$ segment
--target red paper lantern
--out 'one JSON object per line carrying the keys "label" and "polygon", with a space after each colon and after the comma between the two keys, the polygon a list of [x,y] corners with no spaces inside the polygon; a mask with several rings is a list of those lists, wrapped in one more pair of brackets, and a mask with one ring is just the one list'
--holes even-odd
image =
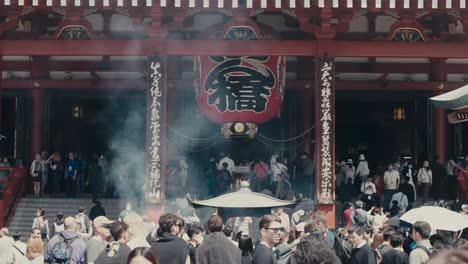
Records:
{"label": "red paper lantern", "polygon": [[[275,116],[280,109],[283,99],[285,84],[285,57],[276,56],[201,56],[196,58],[195,65],[195,92],[197,102],[202,112],[212,121],[218,123],[227,123],[238,122],[259,124],[267,121]],[[257,32],[250,26],[233,26],[226,31],[224,39],[251,39],[257,39]],[[241,40],[238,45],[243,45]]]}

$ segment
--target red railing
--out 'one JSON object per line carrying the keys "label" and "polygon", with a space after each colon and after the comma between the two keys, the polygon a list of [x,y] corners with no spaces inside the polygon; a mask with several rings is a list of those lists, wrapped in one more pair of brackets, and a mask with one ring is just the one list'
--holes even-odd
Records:
{"label": "red railing", "polygon": [[26,171],[24,167],[0,167],[0,171],[4,171],[8,172],[8,178],[0,178],[0,183],[5,184],[5,185],[2,191],[2,196],[0,196],[0,227],[2,227],[9,223],[16,207],[16,203],[19,197],[25,193],[25,181]]}

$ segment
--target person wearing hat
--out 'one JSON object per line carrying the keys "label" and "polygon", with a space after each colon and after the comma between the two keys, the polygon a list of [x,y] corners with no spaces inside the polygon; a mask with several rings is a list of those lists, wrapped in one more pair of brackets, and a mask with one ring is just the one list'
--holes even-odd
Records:
{"label": "person wearing hat", "polygon": [[461,207],[461,214],[465,215],[468,219],[468,204],[463,204]]}
{"label": "person wearing hat", "polygon": [[353,184],[355,180],[355,178],[356,170],[353,164],[353,160],[352,159],[348,159],[346,162],[346,165],[344,169],[345,173],[346,182],[349,180],[347,179],[352,179]]}
{"label": "person wearing hat", "polygon": [[359,159],[358,157],[359,162],[355,173],[355,178],[357,182],[357,186],[359,186],[366,181],[369,175],[369,170],[368,163],[364,155],[365,154],[360,154]]}
{"label": "person wearing hat", "polygon": [[104,250],[107,245],[107,241],[110,237],[110,231],[103,226],[113,222],[104,216],[99,216],[94,219],[93,226],[94,232],[94,236],[87,241],[87,251],[85,255],[85,259],[86,263],[90,263],[90,264],[94,263],[99,254]]}

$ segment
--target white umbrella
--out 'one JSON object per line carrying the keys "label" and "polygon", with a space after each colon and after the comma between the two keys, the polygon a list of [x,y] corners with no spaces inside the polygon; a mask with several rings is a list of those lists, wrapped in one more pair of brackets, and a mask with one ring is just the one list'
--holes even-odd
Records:
{"label": "white umbrella", "polygon": [[410,210],[406,213],[400,217],[400,220],[413,224],[418,221],[423,221],[428,222],[433,230],[458,231],[468,227],[468,218],[464,216],[459,213],[452,211],[442,207],[432,206],[422,206],[422,207]]}

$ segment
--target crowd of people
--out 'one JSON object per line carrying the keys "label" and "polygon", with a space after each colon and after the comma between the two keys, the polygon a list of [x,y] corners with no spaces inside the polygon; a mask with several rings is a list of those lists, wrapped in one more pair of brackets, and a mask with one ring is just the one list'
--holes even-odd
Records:
{"label": "crowd of people", "polygon": [[[137,179],[142,179],[143,175],[139,175],[129,162],[122,161],[117,158],[107,157],[95,154],[89,159],[83,157],[79,154],[72,152],[68,153],[67,159],[63,159],[59,152],[55,152],[50,155],[45,151],[40,154],[36,154],[29,168],[29,173],[32,180],[33,190],[34,197],[62,197],[60,196],[74,197],[78,194],[85,193],[91,193],[93,201],[100,197],[127,198],[118,185],[123,182],[128,194],[136,192]],[[132,176],[132,181],[128,180]],[[130,186],[132,182],[134,185]]]}
{"label": "crowd of people", "polygon": [[[39,209],[33,221],[31,235],[24,244],[19,234],[10,235],[7,228],[0,229],[0,263],[15,264],[67,263],[74,264],[90,263],[103,264],[144,264],[149,263],[182,264],[331,264],[339,263],[360,264],[383,264],[468,263],[468,232],[450,232],[432,229],[429,223],[422,221],[415,222],[410,228],[390,225],[385,222],[387,216],[381,208],[372,208],[368,213],[362,209],[363,203],[359,201],[344,212],[345,225],[335,230],[328,229],[326,213],[313,211],[313,207],[303,206],[299,209],[283,208],[272,209],[271,214],[259,217],[242,216],[225,219],[216,211],[208,216],[206,222],[202,223],[198,217],[189,217],[168,213],[161,215],[158,222],[153,222],[146,216],[137,214],[128,202],[118,219],[112,220],[105,217],[105,209],[93,207],[87,215],[84,208],[79,208],[75,216],[68,216],[58,213],[49,231],[49,223],[44,210]],[[468,205],[464,205],[462,213],[468,218]],[[252,233],[259,233],[258,239],[253,237]]]}

